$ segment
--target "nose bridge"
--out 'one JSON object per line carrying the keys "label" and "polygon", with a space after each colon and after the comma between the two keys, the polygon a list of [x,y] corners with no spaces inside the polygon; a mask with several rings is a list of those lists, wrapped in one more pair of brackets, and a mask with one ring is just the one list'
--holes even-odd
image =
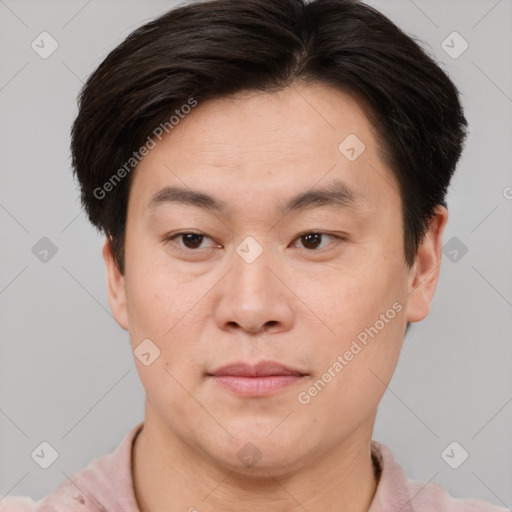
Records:
{"label": "nose bridge", "polygon": [[259,241],[254,237],[248,236],[236,248],[232,261],[233,268],[223,283],[220,300],[216,313],[217,321],[220,327],[225,329],[237,326],[245,330],[252,332],[263,330],[282,330],[288,328],[293,318],[293,314],[286,289],[275,276],[279,271],[276,265],[277,261],[268,243],[264,243],[262,237]]}
{"label": "nose bridge", "polygon": [[273,262],[271,250],[268,243],[264,248],[262,244],[252,237],[247,237],[236,249],[236,255],[233,259],[234,267],[233,278],[235,281],[235,287],[234,291],[238,293],[248,307],[252,301],[260,301],[264,300],[267,294],[270,298],[271,292],[270,287],[276,283],[271,283],[271,273],[270,269]]}

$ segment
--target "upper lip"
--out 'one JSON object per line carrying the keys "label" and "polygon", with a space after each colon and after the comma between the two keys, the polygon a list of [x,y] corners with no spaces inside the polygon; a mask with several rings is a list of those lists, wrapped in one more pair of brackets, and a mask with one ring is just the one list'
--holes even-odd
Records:
{"label": "upper lip", "polygon": [[275,376],[286,375],[306,375],[299,370],[289,367],[274,361],[262,361],[255,364],[251,364],[240,362],[232,363],[221,367],[212,372],[208,375],[219,376],[232,376],[255,377]]}

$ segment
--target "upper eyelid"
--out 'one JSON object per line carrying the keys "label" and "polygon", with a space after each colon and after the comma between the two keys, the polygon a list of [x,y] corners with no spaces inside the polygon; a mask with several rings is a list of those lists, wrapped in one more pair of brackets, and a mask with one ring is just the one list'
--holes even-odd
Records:
{"label": "upper eyelid", "polygon": [[[165,237],[163,241],[174,241],[175,239],[179,239],[180,236],[183,236],[189,234],[193,234],[202,236],[211,240],[214,241],[213,238],[201,232],[187,231],[183,232],[175,233],[173,234]],[[194,249],[192,249],[184,248],[191,251]]]}
{"label": "upper eyelid", "polygon": [[[333,238],[335,242],[334,243],[338,242],[342,242],[348,240],[348,239],[349,238],[342,234],[334,234],[325,232],[317,231],[308,231],[298,235],[294,240],[298,240],[302,237],[308,234],[319,234]],[[307,252],[321,252],[319,251],[311,250]]]}

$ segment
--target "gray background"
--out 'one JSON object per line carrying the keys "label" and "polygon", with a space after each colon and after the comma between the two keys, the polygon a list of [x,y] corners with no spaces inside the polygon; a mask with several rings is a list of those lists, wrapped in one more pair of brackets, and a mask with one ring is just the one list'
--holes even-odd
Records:
{"label": "gray background", "polygon": [[[59,483],[102,454],[112,451],[131,427],[143,419],[144,393],[136,372],[127,333],[119,328],[109,313],[101,248],[103,241],[81,213],[77,189],[70,171],[69,128],[77,112],[76,96],[84,80],[112,48],[123,40],[135,27],[177,4],[169,1],[26,1],[0,0],[0,157],[1,161],[0,216],[0,315],[1,335],[0,380],[0,498],[7,494],[28,495],[38,499],[55,489]],[[441,483],[455,497],[475,497],[512,508],[512,272],[512,174],[511,170],[512,112],[512,3],[508,0],[471,1],[383,0],[370,2],[409,33],[417,36],[446,69],[460,89],[471,132],[449,195],[450,218],[445,235],[445,248],[439,285],[429,318],[411,327],[395,374],[379,408],[374,438],[387,445],[411,479]],[[54,464],[44,471],[29,456],[44,439],[60,453]],[[456,470],[447,465],[440,454],[454,440],[469,452],[469,458]],[[42,59],[30,46],[42,31],[48,31],[60,46],[48,59]],[[454,60],[440,45],[455,30],[469,43],[469,48]],[[48,237],[57,248],[57,254],[42,263],[31,250],[42,237]]]}

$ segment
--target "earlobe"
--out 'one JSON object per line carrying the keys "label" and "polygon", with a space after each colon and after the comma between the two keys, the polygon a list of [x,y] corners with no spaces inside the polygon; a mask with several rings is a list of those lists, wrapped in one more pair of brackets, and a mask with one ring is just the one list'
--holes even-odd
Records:
{"label": "earlobe", "polygon": [[119,269],[114,256],[111,240],[106,237],[102,253],[106,268],[107,286],[107,292],[110,308],[117,323],[125,330],[129,331],[125,286],[125,278]]}
{"label": "earlobe", "polygon": [[428,315],[439,277],[442,254],[442,242],[444,230],[448,219],[448,210],[440,204],[436,209],[430,223],[429,228],[418,248],[415,264],[411,267],[408,292],[407,313],[407,320],[410,322],[417,322],[422,320]]}

